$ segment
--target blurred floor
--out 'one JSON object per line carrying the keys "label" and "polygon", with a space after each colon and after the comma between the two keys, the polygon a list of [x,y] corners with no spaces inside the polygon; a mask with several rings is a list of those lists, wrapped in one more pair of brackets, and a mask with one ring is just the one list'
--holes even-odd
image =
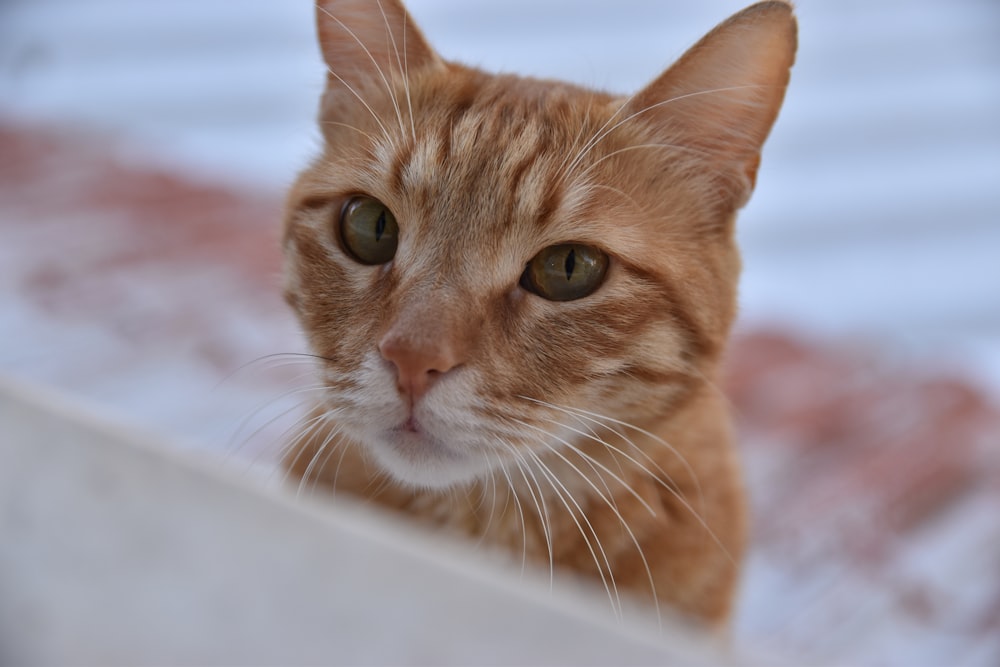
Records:
{"label": "blurred floor", "polygon": [[[739,641],[820,662],[844,664],[1000,664],[1000,416],[992,399],[961,375],[934,366],[900,365],[879,346],[844,339],[802,340],[780,332],[758,328],[741,332],[735,341],[725,387],[738,414],[755,511],[755,540],[736,626]],[[130,167],[115,158],[114,142],[92,136],[60,135],[8,124],[0,127],[0,316],[0,372],[47,383],[84,396],[106,409],[204,449],[227,453],[252,440],[229,464],[242,466],[261,447],[280,438],[280,424],[253,438],[251,432],[296,403],[282,395],[305,383],[301,368],[275,368],[266,355],[303,350],[279,295],[278,198],[201,183],[166,172]],[[270,405],[254,418],[254,406]]]}

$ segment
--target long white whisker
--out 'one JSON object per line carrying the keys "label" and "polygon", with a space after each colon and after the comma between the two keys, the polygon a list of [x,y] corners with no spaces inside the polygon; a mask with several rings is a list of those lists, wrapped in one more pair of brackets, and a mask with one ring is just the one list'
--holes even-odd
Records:
{"label": "long white whisker", "polygon": [[[479,538],[476,542],[477,547],[482,544],[486,538],[493,523],[496,511],[497,501],[496,467],[492,463],[489,456],[490,452],[486,451],[484,454],[488,464],[487,468],[489,472],[490,485],[492,492],[492,497],[489,504],[489,512],[486,525],[481,528]],[[481,498],[477,510],[486,504],[486,488],[484,485],[481,490]],[[502,466],[503,462],[497,454],[497,465]]]}
{"label": "long white whisker", "polygon": [[[320,11],[336,22],[339,26],[353,38],[371,61],[374,66],[376,71],[384,84],[393,106],[400,126],[400,130],[404,130],[404,125],[400,108],[391,84],[378,62],[368,48],[355,32],[339,19],[323,7],[318,7]],[[329,68],[327,69],[352,91],[359,100],[361,99],[353,89],[341,78],[334,73]],[[361,100],[363,104],[371,110],[365,102]],[[386,133],[387,140],[390,137],[386,131]],[[388,31],[388,22],[385,23]],[[384,125],[382,130],[385,132]]]}
{"label": "long white whisker", "polygon": [[[563,445],[589,460],[594,465],[601,468],[615,480],[649,512],[651,516],[656,516],[655,510],[622,478],[604,464],[583,452],[566,440],[541,428],[515,418],[511,418],[514,422],[538,432],[547,437],[551,437]],[[593,482],[555,448],[551,447],[546,443],[552,453],[561,459],[575,470],[594,488],[595,492],[601,493]]]}
{"label": "long white whisker", "polygon": [[[313,480],[310,490],[310,494],[314,494],[319,483],[322,471],[326,470],[329,460],[336,451],[340,450],[340,457],[330,489],[331,493],[335,493],[338,476],[341,465],[348,446],[344,440],[340,438],[334,445],[334,447],[330,448],[324,456],[317,469],[317,473]],[[339,426],[336,429],[339,436],[341,430]]]}
{"label": "long white whisker", "polygon": [[[333,451],[337,448],[335,441],[340,432],[340,427],[336,426],[326,436],[322,444],[314,453],[309,463],[305,469],[301,477],[297,492],[297,497],[301,496],[304,487],[315,470],[317,476],[312,487],[315,490],[315,482],[318,478],[329,457],[329,453]],[[334,444],[333,448],[327,451],[331,444]],[[320,464],[318,468],[316,464]]]}
{"label": "long white whisker", "polygon": [[627,98],[604,123],[595,132],[583,147],[577,153],[572,160],[560,173],[560,181],[573,170],[591,149],[597,143],[603,139],[605,130],[631,102],[638,93],[634,93]]}
{"label": "long white whisker", "polygon": [[[258,415],[278,402],[291,397],[314,392],[321,392],[326,389],[325,385],[318,384],[291,389],[266,401],[252,411],[241,421],[230,437],[226,447],[227,458],[234,456],[249,442],[265,429],[288,414],[303,407],[297,403],[281,412],[250,433],[247,437],[241,438],[242,433]],[[236,445],[238,439],[242,439],[242,444]]]}
{"label": "long white whisker", "polygon": [[502,462],[499,468],[508,483],[509,492],[513,497],[516,509],[520,520],[522,531],[522,557],[521,574],[523,575],[526,566],[527,556],[527,530],[524,512],[514,486],[513,481]]}
{"label": "long white whisker", "polygon": [[[525,482],[526,487],[538,512],[549,561],[550,590],[554,583],[554,547],[550,524],[551,520],[546,502],[540,484],[531,467],[523,457],[512,445],[507,448],[513,457],[514,462]],[[537,491],[537,495],[528,478],[529,474]]]}
{"label": "long white whisker", "polygon": [[[306,427],[324,419],[326,416],[320,415],[303,422],[299,420],[287,427],[275,437],[276,442],[283,443],[276,452],[268,452],[267,448],[259,451],[250,462],[248,470],[258,465],[266,453],[274,457],[273,461],[280,463],[297,443],[290,434],[297,432],[301,435]],[[296,404],[273,419],[256,431],[251,437],[252,439],[258,433],[289,413],[302,407]],[[268,477],[269,481],[273,476],[273,472]],[[277,464],[275,468],[281,468]]]}
{"label": "long white whisker", "polygon": [[409,83],[406,45],[406,31],[408,21],[403,20],[402,27],[403,54],[401,60],[400,52],[393,33],[389,27],[389,22],[384,10],[381,0],[378,0],[378,5],[387,29],[392,48],[394,52],[397,65],[399,67],[403,83],[410,123],[411,137],[414,143],[417,141],[412,102]]}
{"label": "long white whisker", "polygon": [[392,142],[391,135],[381,119],[363,97],[343,78],[329,67],[327,67],[327,72],[334,77],[354,95],[366,109],[378,125],[387,141],[391,144]]}
{"label": "long white whisker", "polygon": [[[693,468],[683,455],[674,447],[664,439],[642,428],[621,420],[580,408],[563,408],[576,414],[592,418],[599,423],[607,422],[613,423],[636,432],[649,438],[666,449],[677,458],[689,476],[696,489],[700,503],[703,503],[703,491],[698,477]],[[519,396],[519,398],[547,407],[559,410],[559,407],[527,396]]]}
{"label": "long white whisker", "polygon": [[[545,419],[551,423],[559,425],[593,441],[620,455],[651,477],[655,478],[658,483],[669,487],[668,482],[674,483],[671,476],[662,468],[656,460],[624,434],[608,426],[600,420],[587,414],[580,414],[577,410],[534,399],[527,399],[563,413],[575,419],[588,428],[585,433],[556,420]],[[620,448],[608,442],[587,425],[589,422],[616,434],[647,460],[656,470],[655,472]]]}
{"label": "long white whisker", "polygon": [[270,368],[281,368],[289,366],[300,365],[312,367],[315,361],[323,357],[307,353],[274,353],[265,355],[244,363],[233,370],[216,383],[214,389],[217,389],[248,369],[260,365],[266,370]]}
{"label": "long white whisker", "polygon": [[[548,443],[542,442],[548,450],[560,458],[576,472],[594,491],[597,495],[610,509],[628,535],[642,562],[646,573],[658,621],[662,625],[662,621],[657,592],[652,571],[640,542],[614,501],[610,488],[605,485],[608,491],[608,495],[603,494],[587,475],[558,452],[557,448]],[[560,440],[568,448],[583,459],[591,463],[592,468],[600,463],[575,446]],[[617,478],[620,484],[650,510],[653,511],[623,480]],[[601,467],[607,470],[602,464]]]}
{"label": "long white whisker", "polygon": [[[558,175],[557,181],[563,180],[568,172],[567,166],[571,160],[569,151],[567,151],[559,165],[555,171]],[[572,143],[574,149],[578,145],[581,137],[583,136],[585,125],[582,123]],[[613,120],[614,116],[611,118],[602,127],[597,130],[597,134],[609,123]],[[622,110],[620,107],[615,115]]]}
{"label": "long white whisker", "polygon": [[361,129],[349,124],[335,121],[321,120],[320,125],[329,125],[343,127],[357,132],[366,137],[373,146],[376,142],[376,139],[370,134]]}
{"label": "long white whisker", "polygon": [[[703,90],[681,95],[649,105],[629,115],[606,130],[602,128],[567,168],[567,172],[571,172],[583,159],[591,151],[605,138],[620,127],[641,115],[660,107],[693,97],[719,93],[761,87],[756,85],[742,85]],[[615,113],[616,116],[633,98],[629,98]]]}
{"label": "long white whisker", "polygon": [[[622,621],[622,603],[609,558],[597,533],[583,509],[562,482],[545,464],[537,454],[530,449],[524,450],[534,461],[539,470],[546,479],[578,529],[597,567],[599,575],[606,590],[617,618]],[[594,540],[592,544],[587,532],[583,529],[585,524]],[[546,445],[543,441],[539,440],[539,444]],[[577,513],[572,510],[574,506]]]}
{"label": "long white whisker", "polygon": [[298,435],[293,438],[282,448],[283,452],[282,457],[285,457],[297,448],[295,456],[291,462],[287,463],[284,467],[285,469],[280,482],[282,486],[286,484],[292,472],[305,452],[306,447],[301,446],[307,438],[311,437],[330,421],[330,417],[325,413],[311,419],[302,426]]}
{"label": "long white whisker", "polygon": [[[622,427],[631,429],[651,439],[656,443],[666,448],[681,464],[695,488],[699,508],[704,508],[704,494],[699,477],[685,457],[667,441],[644,429],[610,417],[589,412],[575,407],[574,412],[618,425]],[[671,486],[666,487],[696,516],[701,520],[701,512],[695,512],[688,502],[680,492],[679,487],[672,478],[664,473],[667,480],[673,482],[678,488]],[[636,450],[642,453],[652,460],[644,451],[629,439],[625,438]]]}
{"label": "long white whisker", "polygon": [[704,156],[708,154],[708,151],[703,150],[680,144],[656,143],[658,144],[640,144],[623,147],[603,156],[592,163],[583,171],[578,175],[577,179],[583,179],[592,171],[605,161],[627,152],[643,149],[671,149],[676,151],[692,153]]}
{"label": "long white whisker", "polygon": [[[663,478],[670,479],[669,475],[647,455],[657,468],[658,473],[651,470],[644,464],[619,447],[614,445],[592,432],[585,432],[553,419],[543,418],[547,422],[559,426],[598,444],[610,451],[622,457],[660,485],[671,488]],[[570,416],[579,417],[567,411]],[[646,454],[640,449],[636,449],[641,453]]]}
{"label": "long white whisker", "polygon": [[[736,561],[716,534],[707,523],[703,516],[703,510],[696,510],[678,489],[664,482],[663,486],[701,526],[731,562],[735,565]],[[679,455],[674,448],[663,440],[639,428],[605,416],[609,421],[616,422],[634,429],[653,438],[669,448],[671,452],[675,453],[687,469],[695,485],[700,508],[704,508],[704,499],[703,492],[697,477],[684,458]],[[642,450],[632,443],[640,453]]]}
{"label": "long white whisker", "polygon": [[349,445],[345,443],[340,448],[340,456],[334,473],[331,490],[334,494],[336,491],[340,473],[346,454],[347,454]]}
{"label": "long white whisker", "polygon": [[606,190],[620,196],[633,206],[637,211],[641,211],[645,208],[631,195],[618,188],[604,184],[596,183],[590,183],[587,187],[591,189],[595,189]]}

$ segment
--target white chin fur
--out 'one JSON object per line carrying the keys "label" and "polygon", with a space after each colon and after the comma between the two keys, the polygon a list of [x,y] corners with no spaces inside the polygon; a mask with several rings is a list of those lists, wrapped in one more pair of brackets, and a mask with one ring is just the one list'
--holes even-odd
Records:
{"label": "white chin fur", "polygon": [[440,446],[421,446],[417,443],[407,443],[376,441],[367,443],[378,464],[396,480],[407,485],[420,488],[439,489],[450,488],[472,482],[487,471],[488,465],[485,458],[463,455],[445,450]]}

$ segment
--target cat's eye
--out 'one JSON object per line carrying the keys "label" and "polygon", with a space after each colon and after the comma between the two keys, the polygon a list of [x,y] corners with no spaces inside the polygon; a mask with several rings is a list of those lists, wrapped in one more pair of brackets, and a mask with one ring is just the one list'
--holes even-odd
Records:
{"label": "cat's eye", "polygon": [[364,196],[357,196],[348,201],[342,210],[340,218],[340,234],[343,246],[351,256],[363,264],[372,265],[384,264],[393,259],[397,248],[399,231],[397,223],[393,215],[386,206],[376,199]]}
{"label": "cat's eye", "polygon": [[556,301],[567,301],[579,299],[592,294],[603,282],[609,263],[608,256],[603,252],[593,247],[579,244],[563,244],[545,248],[529,262],[521,278],[520,284],[523,288],[549,300]]}

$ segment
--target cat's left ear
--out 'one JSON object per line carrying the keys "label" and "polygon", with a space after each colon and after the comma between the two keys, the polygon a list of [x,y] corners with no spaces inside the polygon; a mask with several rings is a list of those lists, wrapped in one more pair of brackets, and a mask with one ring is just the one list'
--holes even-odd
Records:
{"label": "cat's left ear", "polygon": [[442,65],[442,61],[428,43],[405,8],[399,0],[316,0],[316,15],[319,43],[328,71],[327,94],[324,106],[329,102],[336,104],[363,104],[362,98],[375,91],[387,92],[391,85],[426,67]]}
{"label": "cat's left ear", "polygon": [[664,142],[690,148],[705,161],[706,173],[714,178],[727,208],[736,209],[746,203],[754,187],[761,149],[782,104],[797,46],[797,28],[792,6],[784,1],[768,1],[756,4],[738,13],[719,25],[688,51],[668,70],[630,100],[623,112],[652,122]]}

